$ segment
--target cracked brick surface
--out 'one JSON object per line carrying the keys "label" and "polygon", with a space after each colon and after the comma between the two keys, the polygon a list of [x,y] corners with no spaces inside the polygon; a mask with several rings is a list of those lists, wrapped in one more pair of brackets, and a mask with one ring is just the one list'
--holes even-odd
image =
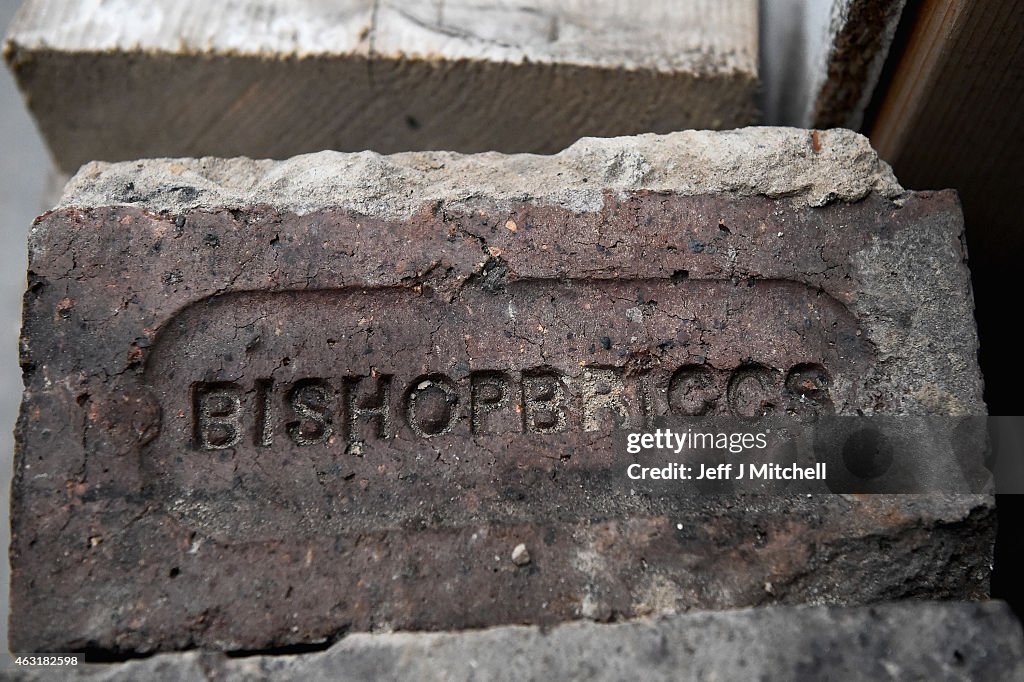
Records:
{"label": "cracked brick surface", "polygon": [[[19,427],[13,506],[11,650],[88,651],[119,655],[200,647],[241,651],[332,641],[349,631],[458,629],[522,623],[548,625],[575,619],[617,620],[685,609],[804,603],[856,604],[908,597],[977,598],[987,595],[993,520],[991,498],[984,495],[745,497],[634,494],[620,484],[625,461],[609,434],[666,415],[792,413],[809,408],[835,414],[983,414],[959,207],[953,192],[909,193],[826,162],[808,158],[805,135],[752,130],[742,134],[771,148],[774,164],[807,164],[822,177],[789,192],[718,191],[713,172],[704,193],[686,166],[714,168],[682,135],[587,143],[591,149],[626,147],[652,170],[644,187],[610,186],[586,156],[531,157],[414,155],[380,161],[407,181],[392,205],[284,189],[246,205],[189,178],[186,160],[89,167],[73,181],[61,207],[41,217],[33,229],[22,350],[26,389]],[[515,184],[571,163],[579,179],[539,197],[459,192],[459,176],[425,181],[440,159]],[[309,186],[387,186],[390,177],[366,170],[366,156],[315,155],[286,167]],[[835,196],[860,183],[877,189],[808,207],[808,191]],[[852,134],[829,133],[825,146],[857,143]],[[676,147],[678,167],[670,172],[659,159]],[[526,564],[509,558],[519,543],[529,550]],[[671,172],[695,185],[671,191]],[[276,172],[264,162],[242,162],[264,174]]]}

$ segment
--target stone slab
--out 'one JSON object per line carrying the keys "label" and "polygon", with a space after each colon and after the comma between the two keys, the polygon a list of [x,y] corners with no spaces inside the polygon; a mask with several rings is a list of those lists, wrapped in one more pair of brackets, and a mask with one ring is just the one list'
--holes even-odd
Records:
{"label": "stone slab", "polygon": [[238,659],[211,653],[166,654],[116,665],[89,665],[59,670],[22,670],[0,674],[0,678],[28,682],[51,680],[115,682],[144,679],[152,682],[318,680],[582,680],[838,679],[847,680],[1015,680],[1024,678],[1024,632],[1004,603],[905,603],[853,608],[827,607],[781,607],[719,612],[702,612],[615,624],[573,623],[545,630],[537,627],[504,627],[464,633],[407,633],[350,635],[324,652],[292,656],[256,656]]}
{"label": "stone slab", "polygon": [[752,130],[583,141],[556,156],[315,154],[280,163],[239,160],[158,160],[86,166],[71,182],[59,206],[33,225],[21,355],[25,376],[13,499],[11,648],[15,651],[88,651],[102,657],[199,647],[241,651],[332,641],[349,631],[463,629],[515,623],[553,624],[574,619],[614,620],[691,608],[724,608],[775,603],[864,603],[904,597],[977,598],[986,595],[992,548],[993,499],[984,495],[743,497],[639,494],[622,485],[625,454],[613,446],[612,430],[695,409],[677,377],[704,376],[700,412],[747,415],[812,410],[827,414],[983,415],[960,211],[954,194],[904,192],[863,138],[846,131]]}
{"label": "stone slab", "polygon": [[4,53],[62,170],[72,172],[90,159],[116,160],[163,156],[285,157],[325,149],[389,152],[429,149],[554,153],[583,136],[608,136],[698,128],[730,128],[754,123],[757,80],[757,0],[703,0],[639,2],[527,0],[519,3],[415,0],[306,0],[250,0],[228,3],[170,0],[81,3],[64,0],[29,0],[11,26]]}

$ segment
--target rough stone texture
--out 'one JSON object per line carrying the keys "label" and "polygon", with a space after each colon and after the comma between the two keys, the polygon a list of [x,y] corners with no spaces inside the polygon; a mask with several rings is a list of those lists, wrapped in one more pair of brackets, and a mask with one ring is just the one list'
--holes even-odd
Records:
{"label": "rough stone texture", "polygon": [[321,654],[233,659],[210,653],[166,654],[113,666],[90,665],[56,671],[24,670],[8,673],[4,679],[28,682],[50,680],[109,682],[136,680],[170,682],[202,680],[225,682],[292,680],[517,680],[732,680],[749,679],[936,680],[1015,680],[1024,678],[1024,642],[1020,625],[1004,603],[906,603],[854,608],[820,607],[785,607],[682,615],[610,625],[579,623],[562,625],[546,631],[536,627],[505,627],[465,633],[350,635]]}
{"label": "rough stone texture", "polygon": [[[992,539],[992,499],[984,495],[748,497],[647,496],[623,486],[625,458],[609,437],[611,429],[693,409],[685,382],[701,380],[709,413],[983,414],[960,212],[953,192],[905,193],[856,134],[756,130],[582,142],[559,156],[319,154],[283,162],[176,160],[88,166],[71,183],[60,207],[38,219],[32,234],[22,353],[26,390],[19,426],[13,505],[11,648],[15,651],[88,651],[97,656],[199,647],[244,650],[332,641],[348,631],[452,629],[579,619],[613,620],[690,608],[789,603],[862,603],[905,597],[979,598],[986,595]],[[509,557],[519,543],[527,546],[531,563],[518,567]]]}
{"label": "rough stone texture", "polygon": [[73,173],[84,161],[166,156],[239,156],[280,158],[323,149],[389,152],[426,149],[554,153],[585,135],[607,136],[698,128],[729,128],[754,123],[757,80],[757,0],[705,0],[636,2],[527,0],[519,3],[416,0],[249,0],[227,3],[198,0],[117,0],[100,3],[29,0],[10,27],[6,56],[62,169]]}
{"label": "rough stone texture", "polygon": [[123,164],[89,163],[71,179],[57,208],[131,205],[155,212],[179,212],[211,205],[237,209],[263,203],[301,215],[327,207],[340,207],[382,217],[409,219],[426,202],[443,201],[457,208],[468,208],[482,198],[505,209],[521,202],[579,212],[599,212],[609,191],[620,194],[641,189],[687,196],[727,194],[743,197],[788,198],[795,207],[820,206],[836,201],[855,202],[872,193],[894,201],[904,193],[889,166],[878,158],[865,137],[840,130],[810,132],[795,129],[753,127],[723,132],[697,131],[607,139],[584,139],[551,158],[528,155],[466,155],[442,152],[393,154],[320,152],[283,161],[208,158],[200,159],[144,160]]}

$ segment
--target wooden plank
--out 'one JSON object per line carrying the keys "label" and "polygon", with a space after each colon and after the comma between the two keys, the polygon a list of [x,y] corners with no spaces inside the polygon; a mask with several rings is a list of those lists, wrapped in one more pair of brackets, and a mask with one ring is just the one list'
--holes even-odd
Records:
{"label": "wooden plank", "polygon": [[320,149],[394,151],[429,149],[556,152],[582,136],[609,136],[690,128],[730,128],[754,122],[757,69],[757,0],[699,0],[614,3],[606,0],[500,2],[355,0],[345,2],[261,0],[233,3],[169,0],[78,3],[65,0],[29,0],[12,26],[5,49],[8,61],[61,167],[68,172],[90,159],[112,160],[156,156],[217,156],[284,157]]}
{"label": "wooden plank", "polygon": [[918,17],[911,40],[900,59],[900,64],[886,93],[879,113],[871,132],[872,143],[885,159],[898,159],[909,142],[907,137],[921,113],[930,92],[934,92],[956,35],[962,29],[969,0],[926,0]]}
{"label": "wooden plank", "polygon": [[763,75],[765,88],[763,100],[767,123],[820,128],[845,127],[859,130],[867,106],[874,91],[894,37],[906,0],[774,0],[762,3]]}
{"label": "wooden plank", "polygon": [[823,79],[814,99],[811,120],[813,127],[821,128],[842,127],[859,129],[890,48],[906,0],[839,0],[834,5],[832,24],[830,28],[830,45]]}

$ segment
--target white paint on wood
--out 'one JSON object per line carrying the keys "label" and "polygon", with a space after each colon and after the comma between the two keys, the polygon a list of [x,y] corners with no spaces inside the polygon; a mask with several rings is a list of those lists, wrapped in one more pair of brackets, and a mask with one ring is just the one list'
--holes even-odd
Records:
{"label": "white paint on wood", "polygon": [[9,29],[9,39],[27,49],[49,48],[64,51],[122,51],[139,50],[177,52],[236,52],[242,54],[351,54],[366,50],[366,42],[359,37],[370,25],[373,4],[372,0],[63,0],[27,0]]}
{"label": "white paint on wood", "polygon": [[238,0],[227,2],[204,0],[28,0],[10,29],[10,40],[25,49],[48,48],[65,51],[163,51],[173,53],[229,53],[278,56],[373,55],[388,57],[486,60],[490,61],[556,63],[696,72],[729,71],[756,74],[756,0],[660,0],[617,2],[610,0],[488,0],[484,2],[464,0]]}
{"label": "white paint on wood", "polygon": [[807,127],[810,123],[810,116],[814,100],[824,78],[827,65],[830,22],[834,4],[847,2],[851,0],[765,0],[761,3],[762,49],[762,71],[764,83],[764,114],[766,123]]}
{"label": "white paint on wood", "polygon": [[86,161],[166,156],[285,157],[321,150],[396,152],[427,149],[554,153],[585,136],[605,137],[696,128],[730,128],[754,123],[757,80],[757,0],[633,0],[519,0],[406,0],[237,0],[214,2],[207,0],[28,0],[10,32],[6,56],[62,169],[71,173]]}
{"label": "white paint on wood", "polygon": [[[883,67],[896,31],[905,0],[876,1],[864,0],[761,0],[762,70],[764,85],[763,106],[767,123],[808,127],[834,124],[837,118],[844,127],[859,129]],[[870,14],[885,12],[880,39],[869,53],[840,54],[837,50],[837,42],[842,34],[856,34],[867,29],[856,24],[854,7],[874,4]],[[857,82],[841,84],[858,92],[855,100],[838,108],[835,102],[823,101],[831,79],[850,77],[850,70],[844,67],[843,60],[865,64],[864,73],[856,73]]]}

